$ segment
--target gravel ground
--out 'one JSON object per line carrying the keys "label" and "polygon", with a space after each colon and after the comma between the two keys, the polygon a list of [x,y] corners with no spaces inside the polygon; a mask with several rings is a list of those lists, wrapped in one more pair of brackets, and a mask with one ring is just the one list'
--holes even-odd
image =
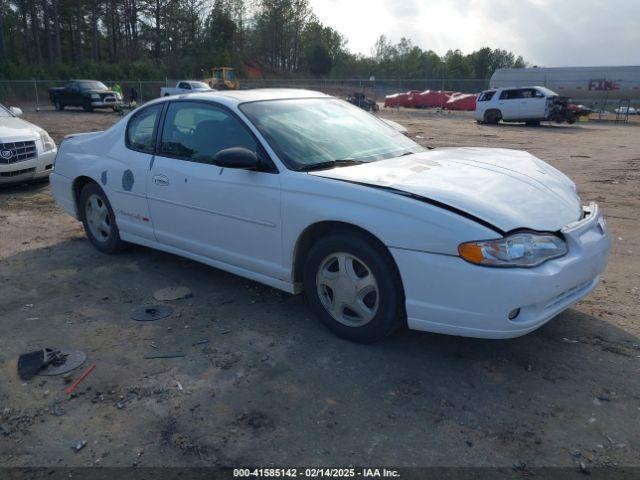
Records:
{"label": "gravel ground", "polygon": [[[521,126],[478,126],[469,115],[396,110],[380,114],[404,124],[419,143],[434,146],[491,146],[526,149],[573,177],[584,201],[597,200],[605,211],[614,241],[609,268],[596,292],[540,329],[522,338],[498,341],[469,339],[406,331],[373,346],[355,345],[332,336],[314,319],[300,296],[292,296],[194,262],[138,246],[116,256],[101,255],[89,245],[78,222],[64,214],[53,202],[47,182],[0,189],[0,466],[121,466],[276,465],[513,466],[584,466],[588,469],[640,464],[640,375],[640,325],[637,308],[640,297],[640,125],[616,125],[610,122],[528,128]],[[16,356],[46,346],[83,349],[97,368],[68,399],[62,377],[39,377],[25,384],[16,375]],[[48,130],[58,142],[67,133],[105,129],[119,118],[116,114],[42,111],[24,117]],[[176,310],[172,317],[147,324],[129,320],[130,309],[154,302],[153,292],[166,286],[186,286],[193,292],[190,298],[166,302]],[[187,356],[169,359],[144,359],[144,354],[167,350],[184,352]],[[86,439],[87,446],[76,453],[70,446]]]}

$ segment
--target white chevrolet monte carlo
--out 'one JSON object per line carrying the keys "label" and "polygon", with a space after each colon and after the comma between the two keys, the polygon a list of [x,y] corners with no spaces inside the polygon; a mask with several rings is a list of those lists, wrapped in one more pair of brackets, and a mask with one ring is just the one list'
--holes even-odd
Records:
{"label": "white chevrolet monte carlo", "polygon": [[22,111],[15,107],[7,108],[0,104],[0,184],[17,183],[47,178],[51,172],[57,150],[54,142],[46,131],[20,118]]}
{"label": "white chevrolet monte carlo", "polygon": [[400,133],[399,128],[341,100],[312,91],[267,89],[206,93],[157,99],[138,108],[106,131],[70,136],[61,143],[50,185],[59,205],[82,222],[92,244],[102,252],[113,253],[129,242],[174,253],[292,293],[305,292],[308,303],[327,327],[342,337],[365,343],[378,339],[406,324],[411,329],[474,337],[507,338],[529,333],[594,290],[607,261],[611,241],[602,215],[595,202],[583,207],[572,181],[556,169],[526,152],[503,149],[467,148],[427,150]]}

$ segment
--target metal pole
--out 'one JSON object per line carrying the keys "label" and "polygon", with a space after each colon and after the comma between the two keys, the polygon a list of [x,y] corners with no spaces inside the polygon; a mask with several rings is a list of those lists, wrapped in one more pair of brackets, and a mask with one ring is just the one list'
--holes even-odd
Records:
{"label": "metal pole", "polygon": [[37,85],[37,81],[38,80],[34,79],[34,86],[36,101],[36,111],[40,111],[38,93]]}
{"label": "metal pole", "polygon": [[141,80],[138,81],[139,85],[139,103],[141,104],[143,103],[142,90],[142,84]]}

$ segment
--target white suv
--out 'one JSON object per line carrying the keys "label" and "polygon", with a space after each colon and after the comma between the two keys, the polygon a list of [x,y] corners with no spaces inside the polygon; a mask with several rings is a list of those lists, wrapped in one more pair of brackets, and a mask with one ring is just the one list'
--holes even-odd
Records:
{"label": "white suv", "polygon": [[525,122],[529,124],[538,124],[543,120],[548,120],[552,116],[555,100],[559,97],[558,94],[544,87],[534,86],[536,87],[514,87],[493,89],[481,92],[478,98],[475,113],[475,118],[478,122],[496,124],[501,120],[507,122]]}

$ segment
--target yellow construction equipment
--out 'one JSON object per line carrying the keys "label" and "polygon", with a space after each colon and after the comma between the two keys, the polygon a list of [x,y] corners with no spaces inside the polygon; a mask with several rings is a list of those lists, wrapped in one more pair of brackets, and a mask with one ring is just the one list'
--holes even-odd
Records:
{"label": "yellow construction equipment", "polygon": [[206,79],[205,82],[208,83],[211,88],[221,90],[235,90],[239,88],[239,80],[236,79],[234,69],[230,67],[214,67],[212,70],[212,78]]}

